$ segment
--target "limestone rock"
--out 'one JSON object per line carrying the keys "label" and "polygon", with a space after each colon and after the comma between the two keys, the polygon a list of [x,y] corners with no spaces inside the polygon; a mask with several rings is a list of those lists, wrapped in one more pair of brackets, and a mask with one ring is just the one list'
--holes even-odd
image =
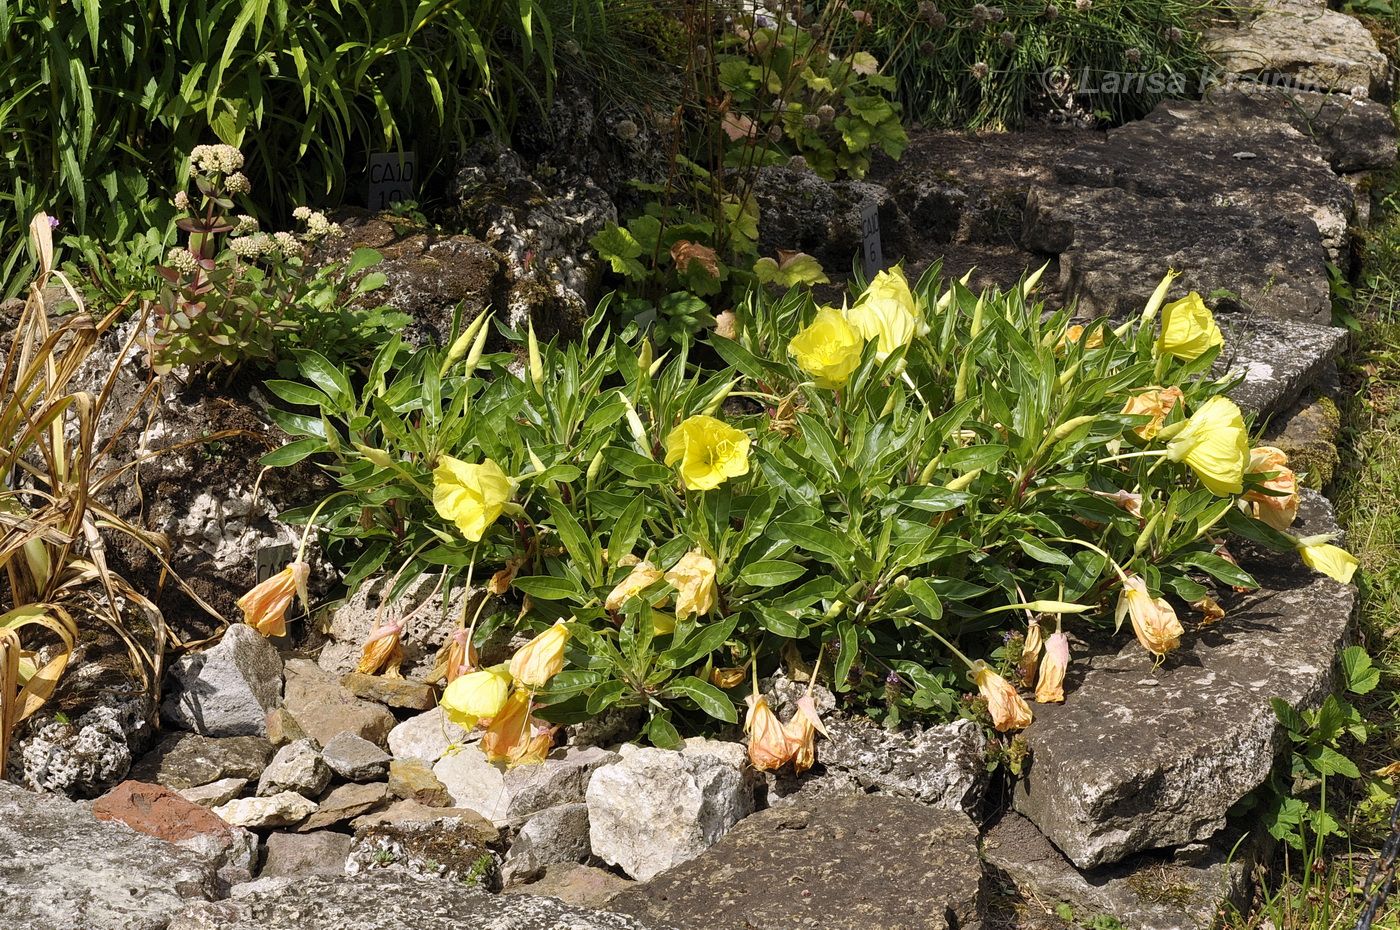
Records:
{"label": "limestone rock", "polygon": [[219,806],[241,795],[249,783],[249,779],[245,778],[230,777],[221,779],[201,786],[182,789],[177,789],[177,793],[186,800],[201,807],[210,808]]}
{"label": "limestone rock", "polygon": [[1307,0],[1269,0],[1259,6],[1258,14],[1238,28],[1208,29],[1203,36],[1205,49],[1224,72],[1247,76],[1287,75],[1305,88],[1346,93],[1358,88],[1363,95],[1379,91],[1386,79],[1389,63],[1366,28],[1356,18]]}
{"label": "limestone rock", "polygon": [[347,732],[383,747],[391,729],[395,726],[395,719],[387,709],[377,704],[356,698],[337,678],[308,660],[294,659],[287,662],[286,708],[306,736],[323,746],[331,742],[338,734]]}
{"label": "limestone rock", "polygon": [[638,748],[593,773],[586,794],[590,825],[590,841],[594,854],[642,882],[702,853],[753,810],[753,788],[745,769],[745,750],[740,744],[693,739],[681,751]]}
{"label": "limestone rock", "polygon": [[127,775],[132,758],[124,712],[111,706],[95,706],[70,723],[48,714],[34,719],[23,739],[17,741],[12,755],[17,767],[16,780],[35,790],[62,792],[74,797],[90,798],[102,793]]}
{"label": "limestone rock", "polygon": [[611,872],[592,866],[575,863],[561,863],[546,868],[542,877],[529,884],[509,886],[504,889],[505,893],[551,897],[575,907],[603,909],[620,893],[632,887],[634,883]]}
{"label": "limestone rock", "polygon": [[568,803],[545,809],[531,816],[522,826],[512,842],[502,868],[502,880],[507,886],[534,880],[542,875],[549,865],[584,861],[590,854],[588,810],[586,803]]}
{"label": "limestone rock", "polygon": [[205,651],[180,657],[171,667],[171,688],[162,708],[163,716],[178,726],[208,736],[266,736],[266,714],[281,703],[283,662],[275,647],[249,625],[236,623],[229,626],[219,643]]}
{"label": "limestone rock", "polygon": [[398,798],[415,801],[429,807],[448,807],[453,805],[452,797],[445,785],[438,779],[429,765],[421,761],[395,759],[390,763],[388,787],[391,794]]}
{"label": "limestone rock", "polygon": [[332,777],[331,771],[314,744],[307,738],[286,745],[280,748],[260,778],[257,793],[261,798],[292,790],[307,797],[314,797],[326,788]]}
{"label": "limestone rock", "polygon": [[173,733],[167,735],[154,750],[138,761],[130,773],[134,779],[159,783],[178,790],[192,788],[229,778],[258,779],[274,755],[273,747],[267,740],[256,736],[213,738],[190,733]]}
{"label": "limestone rock", "polygon": [[1022,891],[1048,907],[1058,903],[1069,904],[1077,920],[1086,922],[1102,915],[1135,930],[1214,930],[1222,912],[1247,907],[1249,873],[1253,866],[1256,844],[1247,839],[1237,845],[1228,833],[1197,850],[1140,854],[1118,863],[1085,872],[1079,871],[1026,819],[1010,811],[984,836],[983,855],[990,866],[1008,875]]}
{"label": "limestone rock", "polygon": [[358,831],[375,827],[422,823],[435,823],[442,829],[451,829],[470,832],[483,845],[496,844],[500,838],[500,831],[489,821],[476,812],[467,809],[430,807],[411,800],[401,800],[389,804],[386,808],[359,816],[352,821],[352,827]]}
{"label": "limestone rock", "polygon": [[[1304,568],[1296,556],[1272,554],[1258,561],[1239,556],[1263,586],[1259,591],[1221,598],[1226,618],[1203,629],[1188,629],[1181,647],[1158,668],[1134,641],[1117,654],[1092,659],[1072,671],[1064,705],[1038,705],[1035,722],[1024,732],[1032,750],[1032,763],[1015,789],[1015,809],[1033,822],[1078,868],[1085,869],[1115,862],[1137,852],[1205,840],[1223,828],[1227,809],[1268,777],[1279,737],[1279,726],[1269,702],[1278,697],[1299,710],[1317,706],[1331,687],[1334,655],[1347,634],[1357,592]],[[1335,531],[1330,509],[1320,496],[1306,491],[1295,533],[1301,535]]]}
{"label": "limestone rock", "polygon": [[259,881],[229,900],[188,906],[165,930],[460,930],[464,927],[524,930],[648,930],[641,923],[623,916],[573,908],[548,899],[525,896],[497,896],[472,891],[456,881],[416,877],[400,870],[377,870],[363,874],[336,877],[314,876]]}
{"label": "limestone rock", "polygon": [[859,796],[759,813],[741,822],[709,850],[649,881],[622,892],[608,904],[609,909],[685,930],[780,930],[805,926],[834,930],[950,930],[979,925],[984,909],[976,826],[962,813],[939,810],[909,800],[875,796]]}
{"label": "limestone rock", "polygon": [[307,735],[286,707],[278,707],[267,715],[267,739],[275,748],[307,737]]}
{"label": "limestone rock", "polygon": [[402,869],[421,875],[452,879],[467,885],[493,889],[498,885],[498,858],[493,847],[500,834],[476,817],[464,816],[441,816],[434,819],[406,819],[369,825],[357,828],[347,867],[349,873],[386,868]]}
{"label": "limestone rock", "polygon": [[436,691],[431,686],[420,681],[377,675],[369,675],[353,672],[342,678],[342,683],[358,697],[392,707],[426,711],[437,705]]}
{"label": "limestone rock", "polygon": [[275,832],[267,838],[265,861],[259,874],[260,878],[275,877],[333,876],[343,875],[353,839],[350,835],[326,831],[299,834]]}
{"label": "limestone rock", "polygon": [[1230,396],[1245,410],[1261,421],[1285,410],[1307,389],[1322,379],[1349,343],[1348,331],[1344,328],[1222,314],[1218,319],[1225,341],[1217,366],[1217,374],[1243,375],[1243,381],[1232,390]]}
{"label": "limestone rock", "polygon": [[1318,396],[1304,399],[1271,422],[1265,437],[1266,442],[1279,448],[1288,455],[1290,467],[1298,473],[1304,486],[1315,489],[1320,489],[1330,484],[1341,461],[1337,446],[1341,436],[1341,419],[1337,404],[1328,396]]}
{"label": "limestone rock", "polygon": [[213,809],[214,813],[231,825],[252,828],[266,828],[292,826],[301,822],[317,810],[318,804],[294,792],[285,791],[271,796],[235,799]]}
{"label": "limestone rock", "polygon": [[171,916],[189,907],[192,901],[211,898],[217,893],[216,864],[191,851],[132,830],[124,824],[99,821],[83,806],[54,795],[36,795],[0,780],[0,911],[9,927],[83,928],[87,930],[160,930]]}
{"label": "limestone rock", "polygon": [[474,743],[445,756],[434,766],[433,773],[447,789],[455,806],[476,810],[489,819],[499,822],[520,818],[554,805],[582,800],[591,774],[600,767],[617,759],[617,754],[597,747],[556,749],[541,763],[503,769],[490,763]]}
{"label": "limestone rock", "polygon": [[462,727],[447,720],[441,708],[435,708],[403,721],[393,728],[388,737],[389,750],[395,759],[416,760],[424,762],[431,766],[441,758],[452,744],[467,741],[468,735]]}
{"label": "limestone rock", "polygon": [[338,786],[319,799],[318,808],[308,819],[297,828],[298,832],[310,832],[327,828],[343,823],[384,805],[389,799],[387,785],[381,782],[366,784],[351,783]]}
{"label": "limestone rock", "polygon": [[780,249],[805,251],[818,259],[828,271],[845,271],[862,251],[864,237],[862,214],[869,207],[878,213],[883,251],[891,263],[905,252],[910,238],[909,221],[902,210],[898,199],[882,186],[865,181],[846,180],[829,182],[809,170],[769,166],[759,169],[754,186],[754,194],[759,206],[760,253],[772,256]]}
{"label": "limestone rock", "polygon": [[333,737],[322,749],[321,756],[335,774],[349,781],[366,782],[387,777],[391,757],[375,744],[349,732],[342,732]]}
{"label": "limestone rock", "polygon": [[[422,681],[432,672],[438,650],[457,628],[466,597],[458,590],[445,602],[443,592],[437,590],[437,576],[425,575],[410,585],[393,605],[391,616],[409,616],[402,638],[403,662],[400,670],[405,677]],[[385,576],[365,581],[349,599],[335,609],[331,618],[329,640],[323,648],[317,660],[321,668],[338,678],[355,672],[365,642],[391,586],[392,578]]]}

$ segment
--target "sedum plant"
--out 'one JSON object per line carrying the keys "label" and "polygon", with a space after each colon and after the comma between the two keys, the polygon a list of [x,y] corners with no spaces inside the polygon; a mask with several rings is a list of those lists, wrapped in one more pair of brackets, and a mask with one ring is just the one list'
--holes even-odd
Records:
{"label": "sedum plant", "polygon": [[1144,648],[1169,662],[1192,610],[1219,617],[1210,585],[1254,586],[1226,548],[1232,534],[1301,552],[1310,565],[1347,581],[1355,561],[1322,538],[1295,540],[1285,532],[1297,507],[1297,480],[1272,450],[1250,450],[1244,419],[1210,371],[1223,339],[1199,295],[1167,303],[1170,274],[1139,319],[1079,324],[1033,300],[1035,275],[1009,291],[977,293],[932,271],[911,287],[897,268],[857,287],[847,310],[818,306],[800,289],[776,299],[755,291],[737,311],[732,338],[709,338],[722,370],[700,367],[684,348],[660,359],[629,330],[612,333],[605,300],[579,343],[538,345],[531,331],[504,335],[523,345],[524,376],[509,374],[510,355],[485,353],[488,322],[480,317],[448,349],[422,348],[400,365],[398,345],[385,346],[363,383],[311,351],[299,355],[305,385],[276,381],[268,387],[305,408],[275,415],[298,439],[265,461],[278,466],[316,455],[340,486],[307,520],[321,525],[352,586],[382,569],[397,573],[400,588],[424,572],[505,596],[507,603],[483,619],[485,599],[460,620],[459,671],[473,666],[469,651],[503,623],[534,635],[563,624],[559,670],[523,691],[536,730],[627,706],[645,711],[645,736],[661,746],[716,723],[735,723],[745,702],[756,765],[808,764],[814,713],[778,726],[757,685],[778,666],[828,681],[847,703],[884,720],[982,713],[963,696],[976,687],[997,730],[1014,731],[1033,719],[1022,686],[1038,701],[1062,701],[1071,636],[1109,636],[1128,623]]}

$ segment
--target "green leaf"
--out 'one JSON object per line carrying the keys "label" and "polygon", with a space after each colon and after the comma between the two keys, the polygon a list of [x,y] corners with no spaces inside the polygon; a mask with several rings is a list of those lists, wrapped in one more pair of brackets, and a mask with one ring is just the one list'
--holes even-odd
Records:
{"label": "green leaf", "polygon": [[793,562],[782,560],[763,560],[746,565],[739,574],[738,581],[757,587],[771,587],[787,583],[800,577],[807,571],[804,567]]}
{"label": "green leaf", "polygon": [[260,460],[260,465],[274,467],[283,467],[295,464],[314,454],[327,451],[330,447],[324,440],[313,438],[309,438],[291,442],[264,455]]}
{"label": "green leaf", "polygon": [[348,408],[353,403],[354,395],[348,377],[336,366],[318,352],[304,349],[295,351],[299,372],[344,408]]}
{"label": "green leaf", "polygon": [[534,576],[515,577],[511,586],[535,598],[545,600],[566,600],[582,603],[584,599],[583,594],[572,581],[555,576],[540,575]]}
{"label": "green leaf", "polygon": [[666,669],[680,669],[693,664],[721,647],[730,638],[738,619],[736,615],[729,618],[702,626],[688,638],[663,652],[656,659],[657,666]]}
{"label": "green leaf", "polygon": [[614,224],[610,224],[589,240],[590,245],[599,253],[600,257],[609,262],[613,272],[631,280],[638,281],[643,280],[647,273],[646,269],[638,259],[643,253],[642,247],[630,232]]}
{"label": "green leaf", "polygon": [[764,606],[757,606],[753,609],[757,615],[762,626],[771,632],[787,639],[802,639],[809,635],[810,630],[799,618],[786,611]]}
{"label": "green leaf", "polygon": [[1367,694],[1379,685],[1380,671],[1374,667],[1372,659],[1362,646],[1351,646],[1344,649],[1339,657],[1346,689],[1355,694]]}
{"label": "green leaf", "polygon": [[840,646],[834,669],[834,678],[839,692],[844,692],[850,689],[849,678],[850,671],[859,653],[858,636],[854,623],[851,619],[847,618],[840,621],[836,627]]}
{"label": "green leaf", "polygon": [[1177,560],[1179,565],[1198,568],[1225,584],[1253,589],[1258,587],[1257,581],[1247,572],[1235,564],[1209,552],[1193,552],[1180,556]]}
{"label": "green leaf", "polygon": [[690,700],[709,716],[727,723],[738,723],[737,710],[732,700],[716,687],[693,676],[685,676],[670,683],[660,694],[664,697],[673,698],[682,697]]}
{"label": "green leaf", "polygon": [[1026,534],[1022,534],[1017,537],[1017,542],[1022,551],[1033,559],[1044,564],[1068,567],[1074,566],[1071,558],[1065,554]]}
{"label": "green leaf", "polygon": [[942,603],[936,592],[926,578],[915,578],[909,582],[905,592],[926,619],[936,620],[942,617],[943,613]]}
{"label": "green leaf", "polygon": [[853,554],[853,548],[851,544],[831,531],[812,526],[780,522],[771,525],[770,536],[775,534],[778,539],[791,541],[801,548],[814,553],[825,555],[842,562],[848,562]]}
{"label": "green leaf", "polygon": [[587,705],[587,710],[590,715],[596,716],[618,701],[626,694],[628,687],[624,681],[614,679],[606,682],[592,691],[588,698]]}
{"label": "green leaf", "polygon": [[334,409],[335,405],[331,398],[321,391],[311,386],[297,382],[273,379],[265,382],[265,386],[277,397],[288,403],[307,406],[312,406],[324,409]]}

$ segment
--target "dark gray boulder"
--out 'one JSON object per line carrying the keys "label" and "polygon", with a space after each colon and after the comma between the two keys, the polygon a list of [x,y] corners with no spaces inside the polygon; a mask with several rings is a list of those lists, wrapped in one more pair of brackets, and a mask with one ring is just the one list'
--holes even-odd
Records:
{"label": "dark gray boulder", "polygon": [[1222,315],[1217,318],[1224,334],[1225,344],[1217,365],[1217,372],[1236,374],[1244,378],[1229,394],[1246,411],[1252,413],[1261,421],[1285,410],[1307,389],[1324,378],[1349,341],[1348,331],[1344,328],[1286,321],[1241,314]]}

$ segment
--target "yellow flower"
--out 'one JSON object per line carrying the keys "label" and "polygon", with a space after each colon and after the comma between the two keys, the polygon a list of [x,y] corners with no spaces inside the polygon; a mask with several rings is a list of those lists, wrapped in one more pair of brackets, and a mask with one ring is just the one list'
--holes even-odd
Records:
{"label": "yellow flower", "polygon": [[513,493],[513,483],[496,462],[488,458],[480,464],[472,464],[447,456],[442,456],[434,472],[433,500],[436,511],[445,519],[453,521],[469,541],[478,542],[487,529],[498,519]]}
{"label": "yellow flower", "polygon": [[1275,476],[1260,483],[1262,488],[1275,492],[1280,496],[1264,493],[1257,489],[1251,489],[1242,498],[1248,505],[1251,514],[1274,529],[1281,531],[1288,529],[1296,518],[1300,504],[1300,494],[1296,475],[1287,465],[1287,455],[1280,449],[1270,446],[1261,446],[1251,450],[1248,471],[1257,474],[1276,472]]}
{"label": "yellow flower", "polygon": [[974,667],[974,679],[981,695],[986,699],[994,728],[1002,733],[1026,727],[1033,721],[1033,715],[1029,706],[1011,684],[980,660]]}
{"label": "yellow flower", "polygon": [[881,362],[898,349],[911,343],[915,336],[927,331],[916,302],[902,270],[898,267],[878,273],[858,300],[846,313],[846,318],[866,340],[877,340],[877,357]]}
{"label": "yellow flower", "polygon": [[446,717],[450,720],[469,730],[475,727],[480,720],[494,718],[505,706],[509,696],[512,680],[504,664],[459,676],[449,684],[443,694],[440,704]]}
{"label": "yellow flower", "polygon": [[571,634],[564,621],[559,621],[517,650],[509,662],[509,673],[512,678],[528,688],[541,687],[561,671],[564,664],[564,650]]}
{"label": "yellow flower", "polygon": [[780,722],[769,706],[765,696],[750,694],[746,700],[749,706],[744,728],[749,737],[748,756],[757,771],[771,771],[782,767],[793,756],[793,748]]}
{"label": "yellow flower", "polygon": [[671,466],[680,463],[680,473],[685,486],[692,490],[711,490],[730,478],[747,474],[749,469],[748,456],[750,440],[746,434],[711,416],[697,415],[688,418],[671,431],[666,440],[666,465]]}
{"label": "yellow flower", "polygon": [[1040,665],[1039,676],[1035,692],[1036,703],[1058,703],[1064,701],[1063,683],[1070,660],[1068,641],[1064,633],[1056,631],[1045,642],[1045,655]]}
{"label": "yellow flower", "polygon": [[1329,536],[1309,537],[1297,540],[1299,552],[1304,563],[1309,567],[1345,585],[1351,582],[1359,565],[1357,558],[1345,550],[1327,542]]}
{"label": "yellow flower", "polygon": [[1117,605],[1116,620],[1120,624],[1125,614],[1130,617],[1136,637],[1145,649],[1157,656],[1163,656],[1177,648],[1184,631],[1171,605],[1162,598],[1152,598],[1143,579],[1135,574],[1127,578]]}
{"label": "yellow flower", "polygon": [[282,636],[286,634],[285,614],[299,592],[306,601],[305,592],[310,570],[309,563],[297,561],[290,564],[281,571],[258,584],[239,599],[236,604],[243,612],[245,622],[264,636]]}
{"label": "yellow flower", "polygon": [[1239,493],[1243,487],[1243,476],[1249,460],[1249,442],[1239,407],[1226,398],[1218,396],[1210,399],[1187,420],[1183,428],[1167,444],[1167,454],[1172,461],[1184,462],[1194,470],[1201,481],[1212,493],[1221,496]]}
{"label": "yellow flower", "polygon": [[837,390],[844,385],[860,363],[864,341],[860,332],[850,325],[841,312],[829,307],[822,307],[813,322],[798,333],[789,343],[788,352],[795,356],[800,367],[811,376],[819,387]]}
{"label": "yellow flower", "polygon": [[1154,438],[1160,430],[1167,416],[1178,403],[1184,400],[1183,392],[1177,387],[1173,386],[1167,388],[1151,387],[1129,398],[1121,412],[1126,415],[1139,415],[1152,417],[1151,421],[1134,428],[1133,432],[1145,441]]}
{"label": "yellow flower", "polygon": [[635,564],[628,576],[616,585],[605,600],[605,608],[610,612],[615,612],[621,609],[628,600],[663,578],[663,572],[648,561],[643,560]]}
{"label": "yellow flower", "polygon": [[1168,304],[1162,309],[1162,324],[1157,343],[1159,353],[1167,354],[1186,361],[1194,360],[1210,349],[1224,344],[1222,334],[1211,313],[1198,293],[1193,291],[1186,297]]}
{"label": "yellow flower", "polygon": [[800,774],[811,768],[815,761],[815,735],[817,731],[829,736],[818,714],[814,700],[809,691],[797,700],[797,710],[791,719],[783,727],[783,733],[787,740],[795,773]]}
{"label": "yellow flower", "polygon": [[665,579],[677,590],[676,615],[683,618],[692,614],[704,616],[714,609],[717,599],[715,562],[698,549],[687,552],[665,575]]}
{"label": "yellow flower", "polygon": [[362,649],[362,655],[356,670],[360,673],[370,675],[378,673],[381,669],[385,669],[387,674],[398,677],[400,665],[403,659],[401,644],[403,625],[401,621],[393,621],[381,626],[377,625],[371,629],[369,636]]}

